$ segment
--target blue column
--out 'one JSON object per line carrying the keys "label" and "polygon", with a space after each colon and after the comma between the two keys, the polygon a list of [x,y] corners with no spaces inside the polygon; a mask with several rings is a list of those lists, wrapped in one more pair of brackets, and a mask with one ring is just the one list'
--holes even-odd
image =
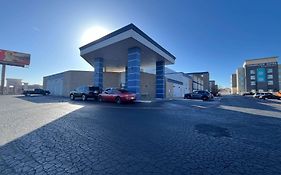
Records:
{"label": "blue column", "polygon": [[141,52],[140,48],[136,47],[134,47],[128,49],[128,56],[127,75],[127,81],[126,85],[128,90],[132,92],[136,93],[136,98],[139,99],[140,99],[140,68],[141,56]]}
{"label": "blue column", "polygon": [[125,70],[125,89],[127,89],[128,79],[128,67],[126,65]]}
{"label": "blue column", "polygon": [[103,58],[95,58],[94,61],[94,70],[95,68],[94,77],[94,85],[99,87],[102,88],[103,88]]}
{"label": "blue column", "polygon": [[165,62],[163,61],[157,61],[156,64],[156,98],[165,98],[165,77],[164,79],[165,71]]}

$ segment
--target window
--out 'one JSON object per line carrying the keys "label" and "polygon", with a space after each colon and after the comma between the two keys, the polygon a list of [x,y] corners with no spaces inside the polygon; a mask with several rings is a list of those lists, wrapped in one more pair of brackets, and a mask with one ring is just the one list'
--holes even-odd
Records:
{"label": "window", "polygon": [[255,74],[255,70],[250,70],[250,74]]}
{"label": "window", "polygon": [[268,80],[269,79],[273,79],[273,75],[269,74],[271,75],[267,75]]}
{"label": "window", "polygon": [[250,78],[251,80],[255,80],[255,75],[251,75]]}
{"label": "window", "polygon": [[256,83],[255,81],[251,81],[251,84],[252,86],[257,84]]}
{"label": "window", "polygon": [[268,83],[268,85],[273,85],[273,80],[269,80]]}
{"label": "window", "polygon": [[267,73],[272,73],[273,71],[273,69],[271,68],[269,69],[267,69]]}

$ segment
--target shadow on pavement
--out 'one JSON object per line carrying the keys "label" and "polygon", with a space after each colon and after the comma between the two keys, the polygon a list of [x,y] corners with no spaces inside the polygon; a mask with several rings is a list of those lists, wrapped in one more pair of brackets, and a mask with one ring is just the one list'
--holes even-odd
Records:
{"label": "shadow on pavement", "polygon": [[0,174],[111,174],[201,174],[280,174],[281,151],[280,147],[281,139],[281,119],[273,118],[222,109],[215,107],[215,114],[205,111],[193,113],[188,110],[145,110],[137,109],[129,111],[125,109],[113,109],[93,108],[94,104],[83,107],[4,145],[0,147]]}
{"label": "shadow on pavement", "polygon": [[[280,105],[280,109],[278,109],[268,105],[263,104],[266,103],[271,103],[278,104],[279,102],[268,100],[259,99],[251,97],[235,96],[229,96],[221,99],[225,102],[223,103],[229,104],[232,106],[245,108],[252,109],[267,110],[276,111],[274,112],[279,112],[281,111],[281,107]],[[252,107],[255,106],[255,108]]]}

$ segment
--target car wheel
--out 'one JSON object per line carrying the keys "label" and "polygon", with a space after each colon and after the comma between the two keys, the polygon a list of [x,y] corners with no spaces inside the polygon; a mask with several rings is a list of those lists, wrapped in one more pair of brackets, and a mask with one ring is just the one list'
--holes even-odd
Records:
{"label": "car wheel", "polygon": [[209,98],[205,96],[203,97],[202,98],[203,101],[207,101],[208,99]]}
{"label": "car wheel", "polygon": [[103,102],[102,96],[99,96],[98,99],[99,102]]}
{"label": "car wheel", "polygon": [[70,97],[71,100],[75,100],[75,98],[73,94],[71,94]]}
{"label": "car wheel", "polygon": [[121,98],[120,97],[116,97],[115,101],[117,104],[121,104]]}
{"label": "car wheel", "polygon": [[85,94],[82,95],[82,100],[85,101],[87,100],[87,98]]}

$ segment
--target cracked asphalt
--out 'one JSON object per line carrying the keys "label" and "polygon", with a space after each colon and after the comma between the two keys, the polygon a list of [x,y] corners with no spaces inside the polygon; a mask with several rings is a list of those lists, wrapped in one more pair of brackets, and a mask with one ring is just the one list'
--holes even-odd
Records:
{"label": "cracked asphalt", "polygon": [[225,96],[214,101],[206,102],[194,100],[176,100],[158,101],[150,103],[127,104],[119,105],[108,103],[73,101],[63,98],[43,97],[0,96],[0,174],[52,174],[56,175],[63,174],[176,174],[206,175],[243,174],[249,175],[281,174],[281,101],[252,99],[251,97]]}

